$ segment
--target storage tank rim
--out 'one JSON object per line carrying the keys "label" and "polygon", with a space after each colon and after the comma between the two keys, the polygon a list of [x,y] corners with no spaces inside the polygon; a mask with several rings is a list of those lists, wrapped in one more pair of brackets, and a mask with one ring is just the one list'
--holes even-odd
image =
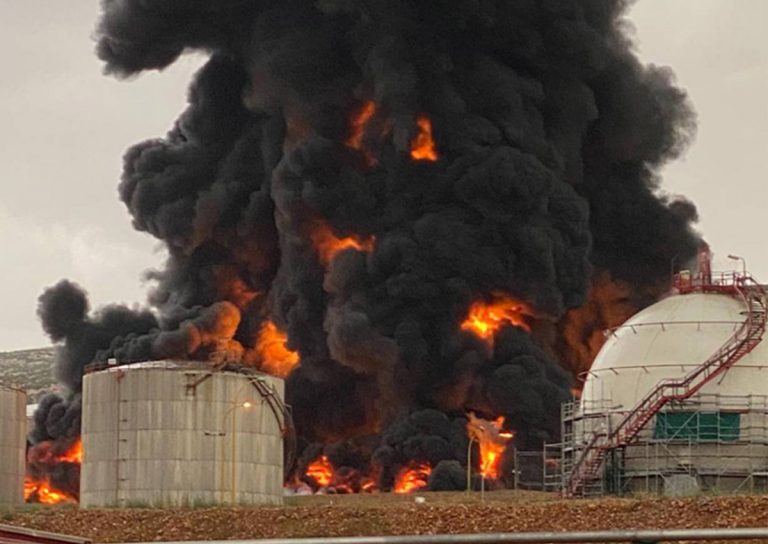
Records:
{"label": "storage tank rim", "polygon": [[18,385],[0,382],[0,390],[3,390],[11,392],[16,392],[24,394],[26,394],[26,390]]}
{"label": "storage tank rim", "polygon": [[86,376],[93,374],[112,373],[121,371],[126,372],[138,370],[164,370],[172,372],[187,372],[220,374],[250,377],[266,377],[275,380],[282,380],[282,378],[275,376],[247,367],[231,368],[217,368],[212,366],[208,363],[201,361],[182,361],[163,360],[159,361],[149,361],[110,365],[105,364],[91,367],[90,371],[86,373]]}

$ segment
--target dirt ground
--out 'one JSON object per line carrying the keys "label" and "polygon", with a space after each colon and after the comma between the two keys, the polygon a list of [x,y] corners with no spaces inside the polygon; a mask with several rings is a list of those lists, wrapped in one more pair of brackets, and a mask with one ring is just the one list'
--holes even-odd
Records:
{"label": "dirt ground", "polygon": [[[121,542],[327,536],[341,536],[496,532],[675,528],[768,527],[768,496],[702,497],[674,499],[648,498],[583,500],[565,500],[545,493],[504,491],[487,493],[482,503],[478,494],[450,493],[424,493],[410,496],[378,495],[288,497],[284,507],[157,509],[146,508],[98,510],[81,510],[71,506],[52,507],[28,506],[0,512],[0,523],[87,537],[97,542]],[[423,503],[416,502],[416,497],[423,497]]]}

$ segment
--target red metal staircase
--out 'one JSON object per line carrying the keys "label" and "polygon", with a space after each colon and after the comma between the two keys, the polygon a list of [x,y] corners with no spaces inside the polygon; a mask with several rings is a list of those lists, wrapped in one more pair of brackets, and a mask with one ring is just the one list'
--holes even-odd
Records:
{"label": "red metal staircase", "polygon": [[703,292],[726,294],[740,298],[745,305],[745,320],[731,337],[707,360],[680,378],[662,380],[610,431],[596,431],[575,462],[564,489],[568,496],[582,496],[589,483],[601,477],[601,470],[610,452],[628,445],[658,412],[668,403],[688,399],[708,383],[731,367],[756,347],[761,341],[765,333],[768,304],[765,289],[747,274],[734,274],[720,275],[717,281],[712,281],[711,275],[701,276],[694,281],[689,278],[677,278],[675,286],[680,293]]}

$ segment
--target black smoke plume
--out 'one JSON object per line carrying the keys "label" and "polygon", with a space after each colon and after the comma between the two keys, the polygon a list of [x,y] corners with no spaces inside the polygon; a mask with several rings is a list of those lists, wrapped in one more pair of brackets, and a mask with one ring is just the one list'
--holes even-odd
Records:
{"label": "black smoke plume", "polygon": [[[583,366],[579,343],[606,320],[592,315],[563,318],[583,306],[595,277],[639,295],[632,308],[648,304],[660,295],[673,257],[681,264],[694,255],[699,240],[690,226],[696,215],[692,205],[661,194],[659,168],[679,155],[693,136],[696,118],[668,68],[641,65],[632,47],[624,0],[186,0],[103,0],[97,50],[107,73],[121,78],[167,67],[185,52],[200,51],[209,57],[190,87],[187,107],[165,137],[138,144],[126,153],[119,193],[137,228],[164,242],[169,253],[165,268],[152,274],[151,313],[114,307],[90,315],[81,292],[65,282],[42,296],[40,314],[53,341],[63,341],[58,360],[59,376],[76,395],[85,363],[114,356],[121,362],[162,357],[210,358],[215,353],[261,368],[257,337],[266,319],[288,334],[288,347],[302,358],[286,382],[299,433],[305,440],[327,443],[364,435],[383,435],[396,464],[403,455],[385,437],[410,432],[433,443],[434,434],[391,424],[426,408],[450,421],[470,410],[488,417],[504,415],[521,448],[534,448],[557,436],[559,404],[570,396],[571,370]],[[473,302],[501,293],[525,302],[534,310],[532,335],[505,325],[490,343],[459,327]],[[423,117],[431,121],[438,161],[414,160],[409,153]],[[335,239],[371,240],[371,250],[347,248],[328,260],[318,249],[317,236],[323,228]],[[376,110],[356,137],[354,119],[372,102]],[[459,448],[447,447],[433,462],[461,460]],[[595,303],[594,315],[609,313],[610,301]],[[458,478],[454,465],[444,465],[448,480]]]}

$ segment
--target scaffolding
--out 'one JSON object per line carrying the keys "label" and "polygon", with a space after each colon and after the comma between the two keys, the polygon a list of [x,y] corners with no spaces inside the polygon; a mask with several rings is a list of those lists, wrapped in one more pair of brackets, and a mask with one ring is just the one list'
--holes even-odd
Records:
{"label": "scaffolding", "polygon": [[[588,482],[582,494],[586,496],[639,493],[678,495],[701,491],[723,493],[768,491],[768,396],[748,395],[697,394],[691,398],[670,403],[641,429],[631,443],[611,451],[598,477]],[[562,442],[545,446],[543,480],[546,489],[565,491],[577,461],[598,437],[609,435],[629,412],[619,409],[609,399],[585,405],[576,400],[562,405],[561,432]]]}

